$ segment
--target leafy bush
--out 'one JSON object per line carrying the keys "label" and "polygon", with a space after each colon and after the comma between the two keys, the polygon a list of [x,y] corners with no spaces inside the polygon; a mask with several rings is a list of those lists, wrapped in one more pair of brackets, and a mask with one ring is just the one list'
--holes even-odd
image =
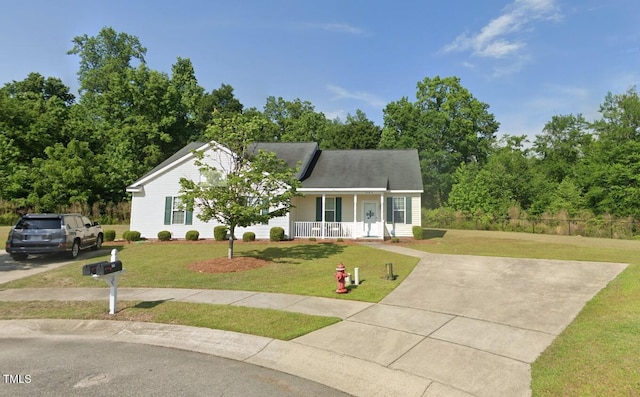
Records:
{"label": "leafy bush", "polygon": [[10,213],[6,214],[1,214],[0,217],[0,225],[11,226],[15,224],[19,217],[16,214]]}
{"label": "leafy bush", "polygon": [[390,243],[399,243],[400,241],[399,237],[393,236],[395,237],[392,237],[390,241],[392,242]]}
{"label": "leafy bush", "polygon": [[255,233],[253,232],[245,232],[242,237],[242,240],[245,242],[255,241],[256,237]]}
{"label": "leafy bush", "polygon": [[337,240],[335,241],[340,242],[344,242],[344,239],[342,238],[337,238]]}
{"label": "leafy bush", "polygon": [[227,235],[228,229],[226,226],[221,225],[219,226],[214,227],[214,239],[217,241],[223,241],[227,239]]}
{"label": "leafy bush", "polygon": [[199,238],[199,232],[196,230],[190,230],[186,232],[185,239],[189,241],[197,241]]}
{"label": "leafy bush", "polygon": [[171,240],[171,232],[169,231],[164,230],[159,232],[158,232],[157,236],[159,241],[167,241]]}
{"label": "leafy bush", "polygon": [[311,237],[307,240],[313,242],[317,241],[318,240],[314,237]]}
{"label": "leafy bush", "polygon": [[116,236],[116,231],[111,229],[110,229],[104,231],[104,237],[105,241],[114,241]]}
{"label": "leafy bush", "polygon": [[272,227],[270,230],[270,241],[280,241],[284,240],[285,233],[283,228],[281,227]]}
{"label": "leafy bush", "polygon": [[123,239],[129,242],[134,241],[140,241],[141,239],[141,233],[138,231],[132,231],[128,230],[123,233]]}
{"label": "leafy bush", "polygon": [[413,225],[412,231],[414,239],[419,240],[423,239],[424,236],[423,235],[424,231],[422,227],[420,226],[415,225],[414,227]]}

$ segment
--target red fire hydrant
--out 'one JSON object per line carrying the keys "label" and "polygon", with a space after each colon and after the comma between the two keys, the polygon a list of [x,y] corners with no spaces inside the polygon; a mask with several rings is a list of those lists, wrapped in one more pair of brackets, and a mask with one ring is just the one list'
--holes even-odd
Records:
{"label": "red fire hydrant", "polygon": [[341,263],[337,266],[336,271],[334,275],[337,281],[338,287],[336,291],[336,293],[347,293],[348,291],[346,287],[345,286],[345,281],[348,275],[345,271],[345,266]]}

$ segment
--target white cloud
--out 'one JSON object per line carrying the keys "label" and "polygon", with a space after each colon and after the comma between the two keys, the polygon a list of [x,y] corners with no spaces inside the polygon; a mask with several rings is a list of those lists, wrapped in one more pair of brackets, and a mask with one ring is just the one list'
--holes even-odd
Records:
{"label": "white cloud", "polygon": [[335,95],[330,100],[336,100],[349,99],[363,102],[372,107],[378,109],[382,109],[387,105],[386,101],[379,97],[373,94],[366,92],[361,91],[359,92],[351,92],[339,86],[335,85],[328,85],[326,89]]}
{"label": "white cloud", "polygon": [[459,36],[451,43],[444,47],[444,52],[471,51],[474,56],[492,58],[500,58],[519,53],[527,44],[517,37],[519,33],[532,29],[532,22],[543,20],[559,20],[561,16],[559,9],[554,0],[516,0],[504,9],[502,14],[492,20],[477,33],[473,34],[463,34]]}

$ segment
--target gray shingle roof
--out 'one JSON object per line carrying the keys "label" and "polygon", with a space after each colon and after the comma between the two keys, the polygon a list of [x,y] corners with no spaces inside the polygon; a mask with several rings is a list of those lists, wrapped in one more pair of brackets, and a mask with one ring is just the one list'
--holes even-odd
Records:
{"label": "gray shingle roof", "polygon": [[308,178],[302,181],[302,187],[312,189],[345,188],[364,189],[369,188],[378,189],[422,191],[423,187],[417,150],[411,149],[409,150],[322,150]]}
{"label": "gray shingle roof", "polygon": [[[309,142],[291,143],[283,142],[273,143],[254,143],[248,148],[250,153],[262,150],[273,152],[291,167],[301,166],[297,176],[302,182],[302,188],[315,190],[332,189],[365,189],[405,191],[423,191],[421,174],[417,150],[413,149],[405,150],[319,150],[317,143]],[[164,161],[132,184],[129,188],[134,188],[146,177],[159,171],[190,153],[204,146],[206,142],[194,142],[189,144]]]}
{"label": "gray shingle roof", "polygon": [[251,144],[248,149],[248,153],[254,153],[260,150],[262,150],[275,153],[277,157],[285,161],[289,167],[293,168],[300,166],[299,172],[297,174],[297,179],[302,179],[308,171],[309,167],[311,164],[318,149],[317,143],[313,142],[298,142],[294,143],[290,142],[271,142],[267,143],[261,142]]}

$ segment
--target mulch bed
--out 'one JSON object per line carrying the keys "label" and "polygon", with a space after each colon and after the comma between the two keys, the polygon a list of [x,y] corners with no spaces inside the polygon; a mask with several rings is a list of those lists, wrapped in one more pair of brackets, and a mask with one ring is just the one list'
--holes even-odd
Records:
{"label": "mulch bed", "polygon": [[262,259],[250,257],[235,257],[231,259],[225,258],[217,258],[199,261],[188,266],[188,269],[200,273],[220,273],[239,272],[258,268],[269,264],[270,262]]}

